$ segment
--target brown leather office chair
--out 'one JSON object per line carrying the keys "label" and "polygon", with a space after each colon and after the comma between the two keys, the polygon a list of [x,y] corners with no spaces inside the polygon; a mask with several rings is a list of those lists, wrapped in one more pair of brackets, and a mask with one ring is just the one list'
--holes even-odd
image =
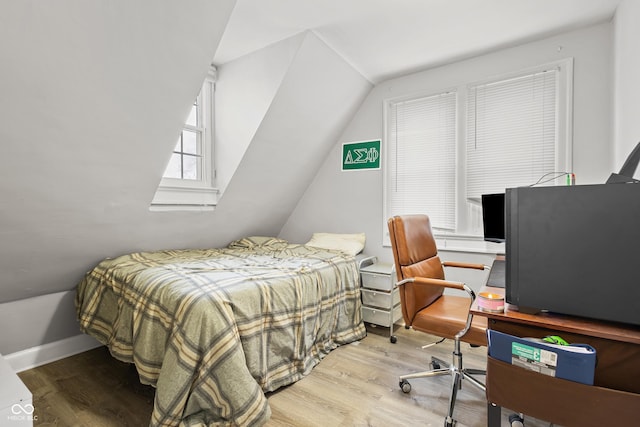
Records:
{"label": "brown leather office chair", "polygon": [[[451,365],[433,356],[431,364],[433,369],[427,371],[399,376],[399,386],[406,393],[410,392],[411,386],[408,379],[446,375],[452,375],[453,380],[448,412],[445,421],[445,426],[454,426],[453,413],[457,392],[462,386],[463,380],[467,380],[485,392],[485,385],[470,375],[484,375],[486,371],[463,368],[460,346],[462,341],[479,346],[487,346],[486,330],[487,324],[486,318],[474,317],[470,314],[469,309],[475,297],[474,291],[461,282],[446,281],[443,266],[482,269],[486,267],[480,264],[441,262],[432,232],[429,218],[425,215],[407,215],[390,217],[388,224],[397,277],[403,317],[406,327],[443,338],[438,343],[448,339],[454,339],[453,359]],[[468,296],[463,296],[444,294],[445,288],[465,291]]]}

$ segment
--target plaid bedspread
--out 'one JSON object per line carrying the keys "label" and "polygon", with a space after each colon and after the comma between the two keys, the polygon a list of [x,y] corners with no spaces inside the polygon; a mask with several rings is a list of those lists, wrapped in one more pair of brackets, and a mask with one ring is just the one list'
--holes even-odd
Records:
{"label": "plaid bedspread", "polygon": [[77,288],[76,305],[81,329],[107,346],[116,359],[135,363],[142,382],[157,387],[151,426],[201,425],[258,426],[267,421],[271,414],[265,393],[301,379],[327,354],[339,345],[363,338],[366,334],[361,315],[358,271],[353,257],[274,239],[261,240],[242,239],[223,249],[166,251],[135,253],[103,261],[87,274]]}

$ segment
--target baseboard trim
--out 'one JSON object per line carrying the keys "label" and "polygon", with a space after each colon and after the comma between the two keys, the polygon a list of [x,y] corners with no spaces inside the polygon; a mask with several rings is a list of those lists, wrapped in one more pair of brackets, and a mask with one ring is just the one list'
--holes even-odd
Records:
{"label": "baseboard trim", "polygon": [[15,372],[19,372],[30,369],[74,355],[103,345],[93,338],[87,335],[81,334],[53,342],[41,345],[6,355],[4,355],[4,359],[9,363]]}

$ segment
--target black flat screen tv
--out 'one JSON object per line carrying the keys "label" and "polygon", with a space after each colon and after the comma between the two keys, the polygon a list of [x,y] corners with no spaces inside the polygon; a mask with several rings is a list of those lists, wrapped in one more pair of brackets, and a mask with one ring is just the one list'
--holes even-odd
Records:
{"label": "black flat screen tv", "polygon": [[505,193],[498,193],[494,194],[484,194],[481,196],[482,214],[484,240],[487,241],[496,242],[500,243],[505,241]]}
{"label": "black flat screen tv", "polygon": [[640,185],[636,184],[594,185],[513,188],[506,191],[506,302],[516,305],[523,311],[536,311],[541,310],[627,324],[640,325],[640,270],[638,266],[640,258]]}

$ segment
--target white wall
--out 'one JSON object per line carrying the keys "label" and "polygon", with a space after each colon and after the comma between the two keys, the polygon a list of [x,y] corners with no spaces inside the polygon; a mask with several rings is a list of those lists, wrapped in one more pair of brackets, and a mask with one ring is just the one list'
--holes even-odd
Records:
{"label": "white wall", "polygon": [[382,246],[382,235],[386,220],[383,216],[382,190],[383,170],[341,172],[340,167],[340,146],[345,142],[383,138],[383,100],[417,92],[435,91],[465,83],[569,57],[574,57],[573,166],[579,184],[604,182],[610,172],[612,147],[611,136],[612,24],[604,23],[598,25],[500,51],[384,82],[376,86],[342,135],[281,232],[280,237],[294,241],[307,241],[313,232],[365,232],[367,237],[365,252],[387,262],[393,261],[390,249]]}
{"label": "white wall", "polygon": [[[226,135],[227,143],[246,145],[246,149],[216,208],[215,214],[224,226],[243,236],[259,233],[277,234],[320,167],[323,160],[371,88],[370,83],[313,33],[305,32],[300,36],[294,36],[295,41],[283,40],[283,56],[264,55],[260,52],[251,55],[255,60],[240,59],[242,68],[262,69],[275,67],[270,63],[277,59],[290,61],[283,76],[278,75],[278,84],[258,123],[249,122],[248,127],[256,126],[254,133],[243,131],[241,121],[237,127],[240,131],[231,135]],[[232,104],[238,108],[247,108],[254,111],[253,96],[241,98],[244,105]],[[264,94],[260,92],[254,94],[258,103],[262,103]],[[289,53],[292,46],[297,46],[294,56]],[[272,73],[263,73],[259,78],[276,75]],[[241,139],[250,137],[250,144]],[[239,65],[231,68],[238,73]],[[245,71],[244,75],[256,76]],[[275,69],[282,70],[278,64]]]}
{"label": "white wall", "polygon": [[2,331],[3,341],[1,345],[3,353],[8,354],[34,346],[34,343],[46,343],[56,341],[68,337],[70,331],[78,331],[74,305],[75,291],[66,291],[5,303],[0,303],[0,325],[4,325]]}
{"label": "white wall", "polygon": [[[615,144],[613,170],[618,171],[631,151],[640,140],[640,25],[640,2],[636,0],[624,0],[618,7],[615,15],[614,50],[615,54],[614,89],[614,138]],[[635,177],[640,180],[640,171],[636,171]]]}
{"label": "white wall", "polygon": [[215,97],[216,123],[215,127],[216,155],[216,186],[222,195],[230,181],[273,100],[295,55],[298,51],[306,34],[302,33],[218,67],[218,74]]}
{"label": "white wall", "polygon": [[[211,62],[236,0],[199,0],[183,4],[167,2],[160,7],[154,0],[127,2],[62,0],[53,2],[28,0],[2,3],[0,7],[0,143],[3,151],[0,157],[0,275],[0,352],[7,353],[78,334],[72,291],[88,268],[100,259],[136,249],[188,244],[201,235],[207,223],[187,222],[182,215],[156,215],[148,209],[178,135]],[[193,230],[189,239],[185,230],[189,226]]]}

